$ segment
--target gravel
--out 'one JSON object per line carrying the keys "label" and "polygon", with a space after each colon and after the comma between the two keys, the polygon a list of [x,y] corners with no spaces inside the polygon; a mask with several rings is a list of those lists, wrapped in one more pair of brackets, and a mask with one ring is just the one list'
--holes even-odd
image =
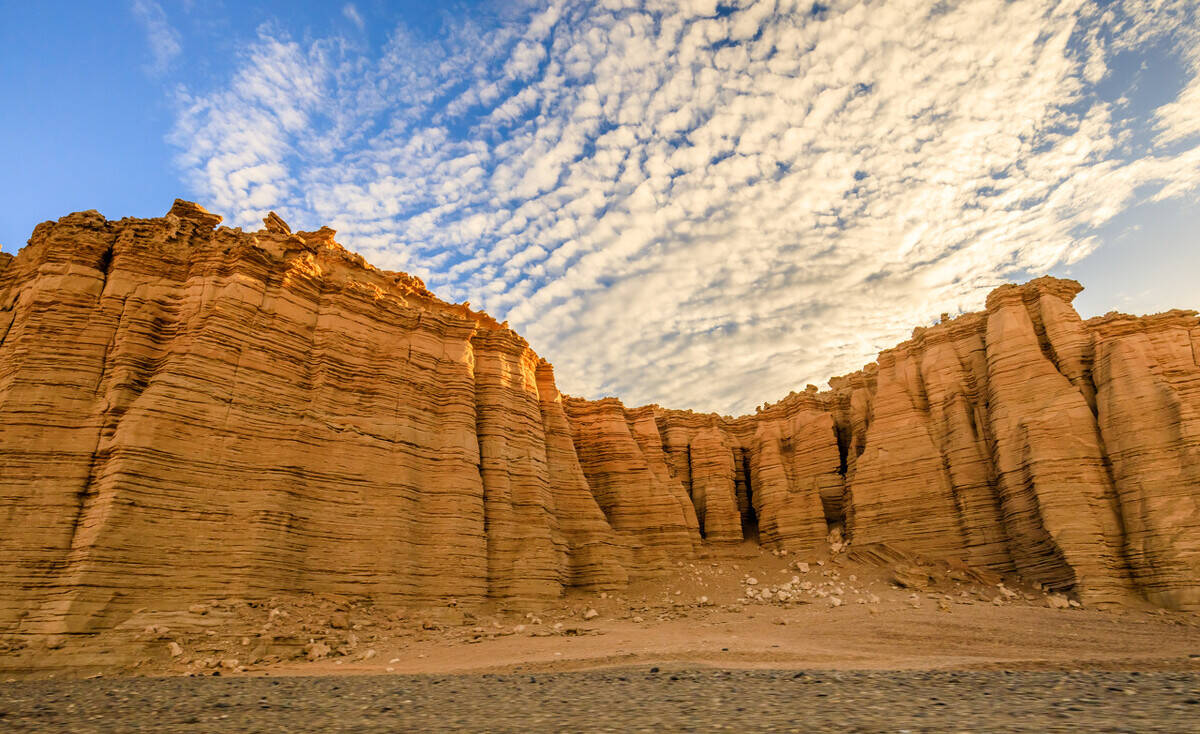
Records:
{"label": "gravel", "polygon": [[170,732],[221,731],[255,732],[338,731],[373,732],[413,731],[734,731],[871,732],[1190,732],[1200,731],[1200,673],[1023,672],[846,672],[742,670],[683,670],[640,668],[566,673],[416,676],[134,678],[0,683],[0,729],[9,732]]}

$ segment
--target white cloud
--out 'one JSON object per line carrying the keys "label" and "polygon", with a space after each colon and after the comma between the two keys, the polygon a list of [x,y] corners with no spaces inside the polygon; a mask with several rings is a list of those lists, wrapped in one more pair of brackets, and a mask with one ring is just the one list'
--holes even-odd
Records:
{"label": "white cloud", "polygon": [[362,16],[356,7],[354,3],[347,3],[342,10],[343,16],[353,24],[361,31],[365,29],[365,22]]}
{"label": "white cloud", "polygon": [[1161,145],[1167,145],[1200,137],[1200,48],[1196,48],[1189,60],[1192,78],[1175,100],[1160,107],[1156,112],[1159,131],[1156,142]]}
{"label": "white cloud", "polygon": [[166,13],[160,5],[152,0],[133,0],[131,10],[135,18],[142,26],[146,34],[152,57],[152,62],[147,68],[152,74],[159,75],[165,73],[170,64],[182,51],[182,46],[179,33],[170,25]]}
{"label": "white cloud", "polygon": [[[446,37],[428,41],[401,27],[381,54],[368,57],[335,37],[308,44],[262,36],[224,89],[185,96],[173,142],[200,198],[239,224],[252,225],[271,207],[300,227],[332,223],[346,243],[380,266],[415,271],[445,298],[465,300],[511,321],[555,367],[564,391],[734,413],[859,366],[942,312],[979,308],[987,290],[1007,278],[1079,260],[1097,246],[1095,230],[1138,201],[1187,194],[1200,184],[1200,140],[1193,139],[1200,40],[1187,0],[1129,0],[1100,12],[1087,0],[823,2],[744,0],[720,17],[713,2],[588,3],[563,1],[532,6],[523,19],[486,29],[464,20]],[[1152,44],[1168,45],[1188,69],[1180,94],[1157,110],[1131,110],[1098,94],[1115,60]],[[1130,138],[1138,130],[1174,147],[1131,151]]]}

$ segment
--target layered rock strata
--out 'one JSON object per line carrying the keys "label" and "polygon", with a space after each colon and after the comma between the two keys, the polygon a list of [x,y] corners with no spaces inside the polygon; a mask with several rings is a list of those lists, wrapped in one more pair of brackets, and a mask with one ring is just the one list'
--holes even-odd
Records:
{"label": "layered rock strata", "polygon": [[564,584],[612,589],[628,580],[628,553],[603,517],[578,464],[552,374],[517,334],[480,313],[438,301],[413,277],[376,270],[332,241],[332,231],[290,233],[275,220],[255,234],[218,226],[218,218],[181,201],[163,219],[110,222],[91,211],[41,225],[0,279],[0,576],[9,592],[0,597],[0,627],[79,631],[106,624],[132,607],[174,604],[216,596],[259,596],[304,591],[367,595],[386,601],[540,599],[560,594]]}
{"label": "layered rock strata", "polygon": [[336,243],[331,230],[294,233],[274,214],[254,233],[219,226],[220,218],[182,200],[164,218],[109,221],[90,211],[40,225],[18,257],[0,256],[0,582],[0,631],[86,631],[109,625],[135,607],[171,606],[216,596],[253,597],[304,591],[364,595],[386,603],[457,600],[520,603],[552,598],[569,586],[608,590],[716,544],[754,540],[772,548],[812,552],[836,529],[856,544],[876,543],[1025,577],[1096,603],[1139,595],[1170,608],[1200,609],[1200,319],[1190,311],[1081,320],[1070,305],[1079,284],[1047,278],[995,290],[983,310],[923,329],[864,369],[737,418],[559,396],[552,370],[519,335],[482,313],[438,300],[414,277],[374,269]]}
{"label": "layered rock strata", "polygon": [[[1089,602],[1117,602],[1136,592],[1167,608],[1200,609],[1200,449],[1200,322],[1195,311],[1176,311],[1143,318],[1114,314],[1084,322],[1069,305],[1081,288],[1076,282],[1046,277],[1021,286],[1002,286],[989,296],[986,309],[915,330],[913,339],[885,352],[861,371],[831,380],[830,392],[806,391],[737,419],[660,409],[659,420],[676,475],[690,477],[692,495],[705,523],[730,524],[729,510],[715,518],[705,491],[695,488],[696,461],[688,463],[701,426],[712,426],[731,448],[732,458],[749,458],[748,482],[764,545],[798,549],[816,540],[823,527],[841,528],[855,544],[882,543],[929,556],[960,559],[978,567],[1017,574],[1052,589],[1073,591]],[[718,481],[737,483],[741,474],[726,470]]]}

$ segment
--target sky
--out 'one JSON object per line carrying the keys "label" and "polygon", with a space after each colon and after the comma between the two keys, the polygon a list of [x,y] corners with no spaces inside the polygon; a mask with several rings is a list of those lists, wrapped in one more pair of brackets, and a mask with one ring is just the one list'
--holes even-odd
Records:
{"label": "sky", "polygon": [[436,294],[506,320],[556,367],[559,388],[571,394],[736,414],[858,368],[941,314],[979,310],[992,287],[1049,273],[1085,283],[1076,304],[1083,316],[1200,307],[1200,5],[1194,0],[844,0],[519,0],[471,2],[210,2],[159,0],[80,3],[0,1],[0,247],[16,252],[39,221],[93,208],[112,218],[161,216],[177,196],[197,201],[232,225],[254,230],[272,209],[298,230],[333,226],[341,242],[381,268],[418,274]]}

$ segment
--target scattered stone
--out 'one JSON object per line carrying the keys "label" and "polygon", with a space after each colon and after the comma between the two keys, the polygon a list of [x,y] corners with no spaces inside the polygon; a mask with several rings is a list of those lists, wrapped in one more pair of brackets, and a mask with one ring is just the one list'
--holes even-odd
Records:
{"label": "scattered stone", "polygon": [[919,590],[925,590],[930,586],[931,578],[927,572],[915,566],[905,565],[901,565],[893,568],[891,576],[891,582],[900,588]]}
{"label": "scattered stone", "polygon": [[326,644],[322,642],[314,642],[307,643],[304,648],[304,653],[309,661],[316,661],[326,658],[331,652],[331,648]]}
{"label": "scattered stone", "polygon": [[1059,594],[1051,594],[1047,596],[1047,603],[1050,608],[1055,609],[1066,609],[1070,607],[1070,600],[1065,595]]}
{"label": "scattered stone", "polygon": [[583,615],[583,619],[588,620],[593,619],[599,616],[599,612],[593,608],[588,608]]}

